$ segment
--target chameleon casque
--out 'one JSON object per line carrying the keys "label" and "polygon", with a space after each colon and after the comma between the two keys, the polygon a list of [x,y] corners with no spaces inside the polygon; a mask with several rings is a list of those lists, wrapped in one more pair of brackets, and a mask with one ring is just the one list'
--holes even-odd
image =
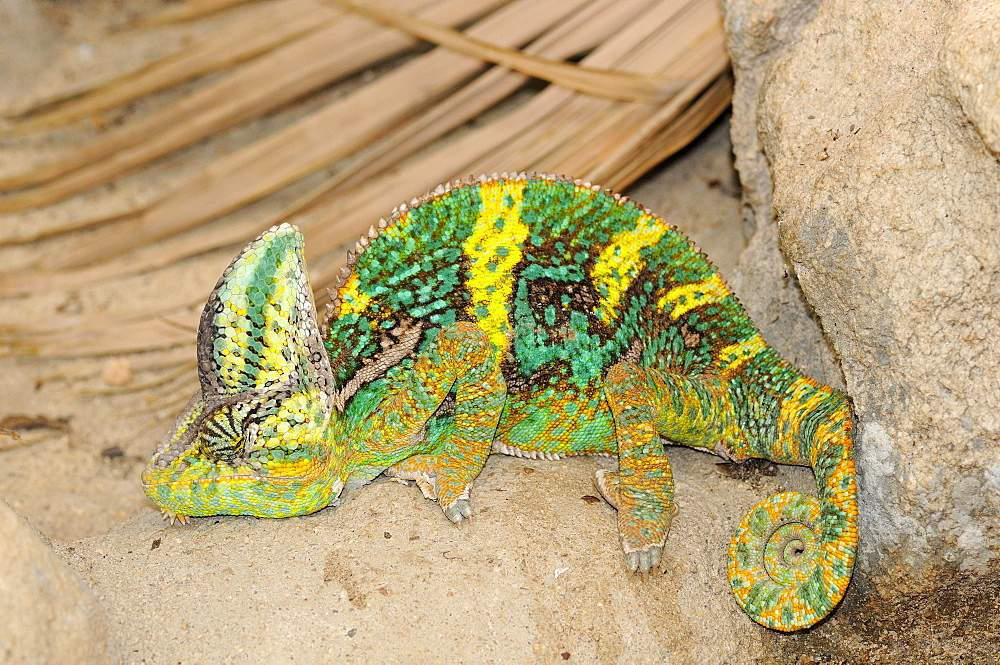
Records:
{"label": "chameleon casque", "polygon": [[197,352],[200,387],[142,475],[145,492],[170,518],[222,514],[280,517],[311,513],[337,502],[343,489],[364,485],[382,473],[416,483],[455,522],[471,517],[470,488],[491,452],[550,459],[577,454],[617,455],[619,469],[596,471],[595,484],[616,512],[627,568],[644,574],[659,566],[674,508],[674,484],[663,441],[692,447],[733,460],[759,458],[813,468],[819,497],[789,491],[761,501],[744,517],[730,544],[727,569],[736,599],[747,614],[766,627],[787,631],[808,627],[828,614],[843,596],[851,576],[857,541],[857,513],[851,413],[845,395],[805,377],[768,346],[709,261],[678,230],[627,198],[585,183],[548,175],[503,173],[449,184],[398,208],[360,240],[331,298],[326,322],[320,327],[304,263],[302,236],[293,225],[277,225],[252,242],[225,271],[201,315]]}

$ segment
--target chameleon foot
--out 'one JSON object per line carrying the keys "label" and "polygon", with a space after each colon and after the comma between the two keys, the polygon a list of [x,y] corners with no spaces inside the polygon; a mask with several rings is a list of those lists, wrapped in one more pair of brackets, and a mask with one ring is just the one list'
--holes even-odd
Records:
{"label": "chameleon foot", "polygon": [[410,457],[390,467],[385,471],[386,475],[399,480],[413,480],[425,498],[438,501],[446,517],[455,524],[459,524],[464,520],[470,520],[474,510],[468,497],[468,486],[453,499],[449,502],[446,497],[442,496],[442,485],[441,481],[443,473],[437,469],[438,456],[427,454]]}
{"label": "chameleon foot", "polygon": [[447,518],[454,523],[460,524],[463,519],[471,521],[471,517],[473,512],[471,502],[467,499],[459,499],[450,507],[444,509],[444,513]]}
{"label": "chameleon foot", "polygon": [[175,520],[181,524],[184,525],[188,524],[190,520],[189,516],[177,513],[161,508],[162,518],[168,521],[171,526],[173,525]]}
{"label": "chameleon foot", "polygon": [[624,482],[620,472],[600,470],[595,473],[594,482],[598,490],[609,503],[618,510],[618,528],[626,558],[626,566],[630,573],[638,573],[646,577],[661,564],[663,549],[670,523],[677,510],[672,501],[653,491],[636,487]]}
{"label": "chameleon foot", "polygon": [[630,573],[640,573],[644,578],[648,577],[649,573],[657,568],[661,561],[663,550],[663,546],[654,546],[642,551],[632,551],[626,553],[626,566]]}

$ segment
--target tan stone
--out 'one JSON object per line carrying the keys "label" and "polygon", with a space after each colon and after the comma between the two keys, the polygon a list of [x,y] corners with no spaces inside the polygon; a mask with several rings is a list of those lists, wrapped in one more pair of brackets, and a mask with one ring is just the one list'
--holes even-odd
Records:
{"label": "tan stone", "polygon": [[952,95],[960,103],[965,114],[994,154],[1000,154],[1000,5],[991,0],[977,0],[969,3],[958,13],[945,42],[944,55],[944,68],[949,80]]}
{"label": "tan stone", "polygon": [[37,533],[4,502],[0,499],[0,661],[7,665],[45,663],[78,664],[103,664],[112,662],[102,611],[89,587],[42,541]]}
{"label": "tan stone", "polygon": [[[997,23],[984,3],[832,1],[821,3],[777,3],[760,23],[780,32],[780,22],[815,14],[786,41],[729,37],[730,47],[757,49],[732,55],[760,84],[749,93],[741,123],[752,124],[756,132],[733,133],[744,164],[767,163],[773,183],[773,215],[783,249],[842,364],[847,387],[859,419],[858,455],[862,517],[860,570],[870,574],[893,572],[919,578],[935,566],[984,575],[1000,552],[1000,356],[996,333],[1000,319],[1000,165],[990,145],[996,135]],[[747,192],[758,228],[767,234],[771,218],[766,192]],[[727,28],[741,25],[731,14],[744,11],[749,3],[727,2]],[[743,179],[748,189],[764,181],[758,176]]]}

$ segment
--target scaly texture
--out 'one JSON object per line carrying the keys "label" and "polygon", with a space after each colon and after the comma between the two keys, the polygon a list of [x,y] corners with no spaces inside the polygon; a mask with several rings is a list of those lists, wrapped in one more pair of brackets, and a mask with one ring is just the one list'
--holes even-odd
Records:
{"label": "scaly texture", "polygon": [[439,187],[380,221],[350,254],[323,327],[318,326],[302,258],[302,236],[288,224],[275,227],[248,246],[226,271],[206,305],[199,333],[200,389],[142,476],[147,495],[171,516],[242,514],[275,517],[309,513],[336,502],[343,488],[362,485],[382,473],[415,482],[455,523],[471,516],[470,488],[491,452],[552,459],[571,454],[614,454],[619,469],[596,473],[595,484],[615,509],[627,567],[645,574],[659,564],[675,507],[673,478],[663,442],[687,445],[735,460],[756,457],[813,468],[819,497],[788,492],[761,502],[743,519],[729,550],[729,574],[737,601],[754,620],[781,631],[808,627],[829,613],[842,597],[851,576],[856,546],[856,496],[849,406],[844,395],[805,377],[770,349],[708,260],[673,227],[624,197],[585,184],[547,175],[502,174]]}

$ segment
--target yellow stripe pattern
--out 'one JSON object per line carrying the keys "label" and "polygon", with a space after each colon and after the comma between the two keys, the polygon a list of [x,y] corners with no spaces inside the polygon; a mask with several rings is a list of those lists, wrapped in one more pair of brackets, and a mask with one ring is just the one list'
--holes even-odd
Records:
{"label": "yellow stripe pattern", "polygon": [[652,215],[644,214],[637,219],[634,228],[620,233],[602,250],[591,272],[591,277],[603,297],[598,306],[598,316],[607,323],[618,316],[618,308],[625,292],[635,278],[644,263],[640,255],[641,250],[656,244],[671,227]]}
{"label": "yellow stripe pattern", "polygon": [[718,358],[716,362],[724,376],[730,376],[736,374],[745,363],[753,358],[761,351],[768,347],[760,335],[756,334],[748,339],[722,348],[718,353]]}
{"label": "yellow stripe pattern", "polygon": [[798,433],[801,429],[806,418],[810,416],[820,404],[829,398],[829,393],[824,390],[818,390],[818,383],[806,376],[799,376],[787,390],[788,397],[781,401],[778,419],[779,426],[788,434],[780,438],[782,456],[786,459],[793,460],[788,463],[814,464],[815,460],[808,460],[803,458],[800,450],[793,450],[792,446],[798,447]]}
{"label": "yellow stripe pattern", "polygon": [[509,317],[509,303],[513,302],[512,294],[514,283],[513,270],[523,256],[522,245],[528,234],[528,229],[521,218],[525,180],[501,181],[483,182],[480,188],[481,207],[472,232],[463,245],[463,251],[470,261],[470,276],[466,285],[470,295],[470,303],[467,310],[480,325],[500,356],[508,347],[511,328]]}
{"label": "yellow stripe pattern", "polygon": [[707,303],[718,302],[731,295],[721,277],[716,274],[706,280],[682,285],[672,288],[658,299],[657,308],[662,311],[670,307],[670,315],[672,319],[676,319],[687,312],[699,306]]}
{"label": "yellow stripe pattern", "polygon": [[352,273],[342,288],[339,296],[342,302],[339,314],[341,316],[351,314],[361,314],[368,306],[372,297],[360,291],[360,281],[356,273]]}

